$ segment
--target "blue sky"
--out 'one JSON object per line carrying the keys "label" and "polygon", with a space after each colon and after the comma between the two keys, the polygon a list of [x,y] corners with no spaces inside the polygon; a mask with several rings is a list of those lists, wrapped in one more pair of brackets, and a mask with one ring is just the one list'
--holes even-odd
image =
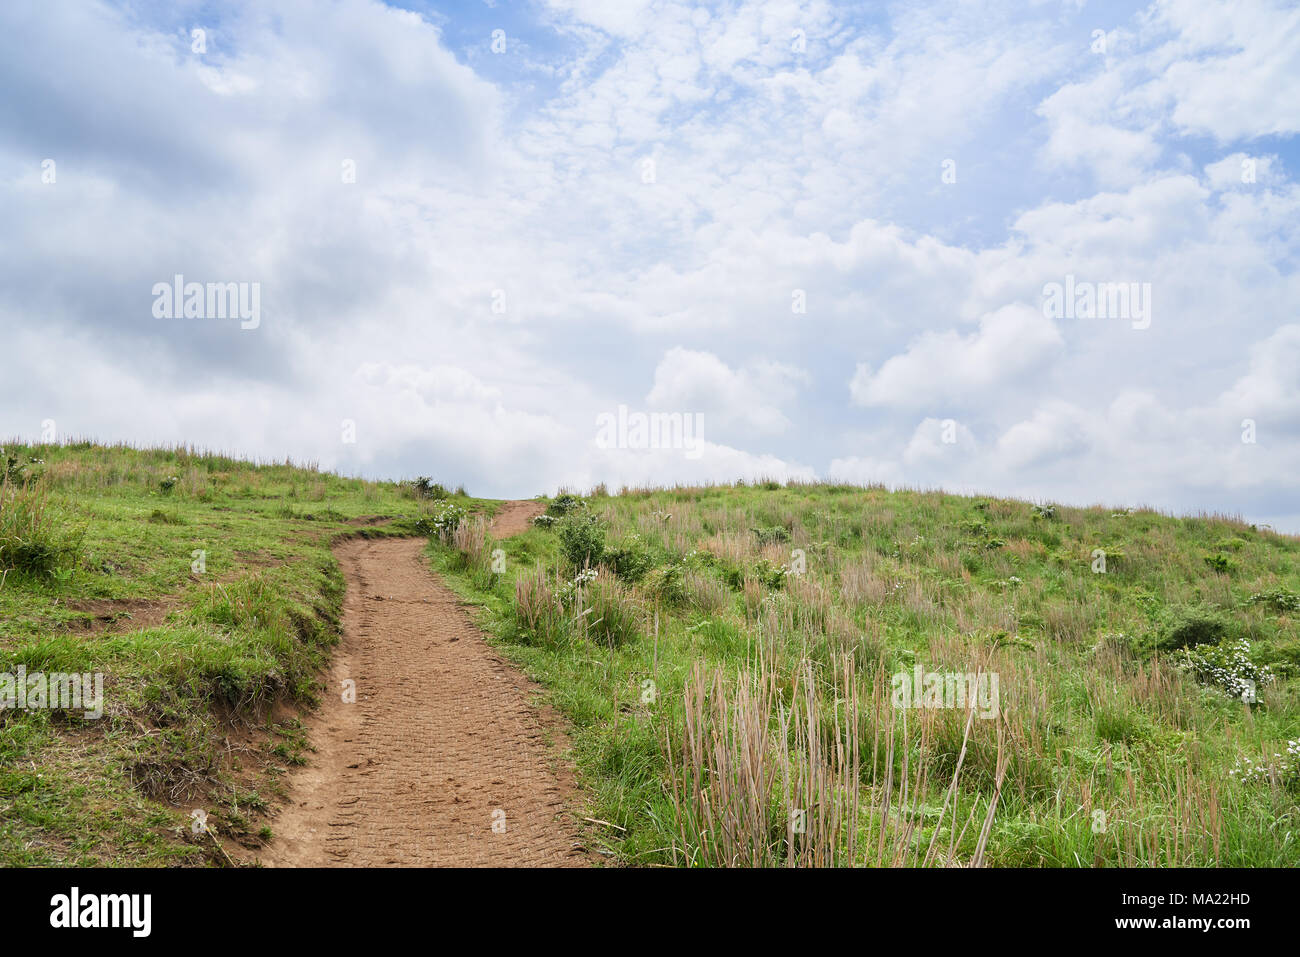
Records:
{"label": "blue sky", "polygon": [[[282,3],[16,3],[0,14],[0,313],[8,362],[0,386],[0,433],[35,438],[50,421],[61,435],[141,442],[182,442],[377,476],[430,474],[487,495],[528,495],[557,488],[794,476],[1021,495],[1039,500],[1223,511],[1300,532],[1293,480],[1300,465],[1300,235],[1300,10],[1283,3],[833,3],[811,0],[693,4],[655,0],[422,3],[287,0]],[[263,314],[256,330],[212,318],[157,318],[150,290],[179,273],[194,281],[259,283]],[[702,415],[703,451],[599,447],[596,418],[618,408]],[[1069,276],[1097,286],[1133,282],[1151,289],[1151,323],[1046,316],[1043,287]]]}

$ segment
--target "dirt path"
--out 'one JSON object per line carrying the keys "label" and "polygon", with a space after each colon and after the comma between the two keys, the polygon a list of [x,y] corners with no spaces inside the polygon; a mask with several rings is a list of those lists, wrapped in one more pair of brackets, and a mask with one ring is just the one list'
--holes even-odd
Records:
{"label": "dirt path", "polygon": [[[351,540],[336,550],[347,579],[343,639],[333,659],[325,703],[311,722],[311,738],[318,752],[291,781],[291,800],[274,823],[275,839],[262,855],[263,863],[274,866],[583,866],[589,862],[565,803],[573,781],[551,738],[563,741],[555,720],[532,706],[528,681],[489,647],[454,594],[426,567],[423,539]],[[522,530],[541,509],[535,502],[504,505],[491,532],[498,538]],[[355,681],[355,704],[343,702],[344,681]]]}
{"label": "dirt path", "polygon": [[522,533],[530,528],[534,517],[543,513],[544,507],[541,503],[530,501],[508,501],[503,504],[491,523],[491,535],[499,539]]}

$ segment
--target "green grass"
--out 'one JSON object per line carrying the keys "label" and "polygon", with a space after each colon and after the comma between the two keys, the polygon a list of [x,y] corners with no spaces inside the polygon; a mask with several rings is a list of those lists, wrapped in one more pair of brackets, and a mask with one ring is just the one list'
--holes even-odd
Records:
{"label": "green grass", "polygon": [[[430,544],[431,561],[469,601],[502,650],[545,686],[549,699],[570,719],[580,780],[590,800],[587,815],[618,826],[598,829],[607,853],[630,865],[683,863],[704,829],[681,806],[686,687],[698,661],[726,680],[697,708],[710,708],[757,674],[762,651],[764,680],[785,680],[764,728],[755,733],[767,761],[817,762],[777,732],[781,710],[796,703],[791,677],[811,661],[820,691],[814,704],[823,746],[848,740],[830,726],[845,700],[831,675],[849,656],[864,707],[855,715],[860,778],[822,793],[832,805],[861,790],[860,817],[837,832],[833,857],[845,861],[848,833],[857,834],[857,863],[905,860],[936,835],[955,861],[1007,866],[1295,866],[1300,860],[1300,771],[1286,759],[1287,742],[1300,739],[1300,647],[1295,594],[1300,591],[1300,541],[1220,516],[1173,517],[1151,511],[1032,506],[1026,502],[869,488],[768,483],[592,496],[578,514],[503,543],[507,572],[493,576],[445,544]],[[962,757],[964,715],[914,711],[908,730],[888,705],[889,678],[916,663],[931,671],[994,671],[1000,676],[1001,720],[975,722]],[[785,860],[782,798],[766,793],[752,797],[771,829],[768,863]],[[893,740],[895,774],[910,776],[909,807],[887,811],[885,742]],[[1241,674],[1272,674],[1251,706],[1212,667],[1227,662]],[[597,582],[568,586],[593,545],[587,515],[605,528]],[[943,802],[959,763],[956,818],[977,817],[970,830],[955,835]],[[1242,781],[1231,773],[1246,761],[1273,765],[1271,780]],[[998,791],[986,847],[978,847],[979,823]],[[704,778],[723,788],[716,755]],[[909,838],[896,824],[903,816],[917,825]],[[1105,573],[1096,573],[1098,548],[1106,553]],[[877,849],[883,829],[893,851]],[[737,760],[740,745],[721,742]],[[1247,658],[1232,658],[1244,639]]]}
{"label": "green grass", "polygon": [[[534,677],[569,723],[584,805],[600,849],[621,864],[980,862],[997,866],[1296,866],[1300,781],[1287,742],[1300,740],[1300,540],[1216,516],[1175,517],[1142,510],[1036,508],[1025,502],[869,488],[771,483],[637,492],[552,501],[553,524],[496,543],[471,520],[449,544],[430,540],[430,562],[471,603],[497,646]],[[0,711],[0,864],[228,864],[227,851],[190,830],[190,810],[201,808],[235,854],[265,842],[285,776],[311,757],[301,717],[315,700],[319,671],[337,638],[343,583],[330,546],[342,535],[426,534],[450,512],[406,485],[349,479],[286,463],[250,463],[190,450],[6,444],[0,463],[0,670],[103,672],[107,711],[98,722],[57,711]],[[958,711],[901,711],[890,704],[890,676],[918,664],[930,671],[990,671],[1000,676],[1000,719],[967,723]],[[707,814],[745,812],[750,848],[739,858]],[[794,838],[785,818],[803,809],[816,832]],[[734,772],[747,759],[763,776],[748,792]],[[465,511],[492,514],[498,503],[453,495]],[[1257,701],[1242,702],[1238,682],[1257,678]],[[595,581],[574,580],[587,557],[600,567]],[[495,548],[506,552],[505,572],[492,569]]]}
{"label": "green grass", "polygon": [[[0,671],[104,673],[105,717],[95,720],[51,710],[0,710],[0,865],[163,865],[225,862],[213,841],[191,833],[190,811],[202,807],[217,833],[250,850],[266,840],[265,812],[289,769],[305,762],[307,743],[296,716],[316,701],[317,673],[337,639],[344,582],[329,547],[339,536],[413,533],[430,505],[401,484],[365,482],[287,463],[260,465],[187,449],[145,450],[84,444],[35,447],[6,442],[3,459],[16,459],[13,478],[0,491],[0,533],[18,528],[21,549],[0,552]],[[495,504],[460,496],[454,500],[472,510],[493,510]]]}

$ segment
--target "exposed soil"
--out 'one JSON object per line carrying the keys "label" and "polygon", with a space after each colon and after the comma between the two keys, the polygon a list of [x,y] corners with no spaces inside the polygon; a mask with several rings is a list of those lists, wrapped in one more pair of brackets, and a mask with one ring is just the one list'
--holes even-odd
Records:
{"label": "exposed soil", "polygon": [[[344,607],[344,636],[331,664],[325,701],[309,727],[316,754],[290,780],[290,801],[273,825],[276,837],[260,856],[264,864],[276,866],[582,866],[592,863],[566,799],[573,795],[572,771],[561,757],[564,740],[556,718],[533,704],[534,687],[489,647],[454,594],[427,568],[423,539],[351,539],[335,548],[349,584]],[[502,537],[524,529],[542,506],[530,501],[504,505],[493,527],[493,536]],[[342,692],[345,680],[355,681],[355,703],[345,703]]]}
{"label": "exposed soil", "polygon": [[135,631],[156,627],[162,624],[179,603],[175,596],[162,599],[92,599],[66,603],[69,609],[91,617],[71,620],[68,624],[69,629],[96,634]]}
{"label": "exposed soil", "polygon": [[541,503],[533,501],[510,501],[503,504],[491,523],[491,534],[498,539],[509,537],[526,531],[531,527],[533,518],[543,513],[546,507]]}

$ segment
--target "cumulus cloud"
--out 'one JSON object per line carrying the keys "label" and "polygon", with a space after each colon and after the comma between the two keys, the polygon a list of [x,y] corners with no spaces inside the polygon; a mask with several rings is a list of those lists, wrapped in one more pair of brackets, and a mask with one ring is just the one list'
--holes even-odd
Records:
{"label": "cumulus cloud", "polygon": [[933,407],[945,402],[970,399],[974,393],[1006,385],[1015,377],[1030,371],[1063,344],[1062,338],[1053,321],[1044,317],[1042,311],[1015,303],[981,317],[978,330],[966,336],[952,330],[922,335],[901,354],[888,358],[876,372],[860,362],[848,387],[854,403],[865,406]]}
{"label": "cumulus cloud", "polygon": [[799,369],[769,360],[756,361],[741,369],[733,370],[712,353],[693,351],[677,347],[667,351],[655,370],[653,386],[646,398],[651,407],[658,410],[700,412],[721,425],[734,425],[758,433],[781,433],[789,428],[790,422],[779,406],[794,396],[800,383],[807,382],[807,375]]}
{"label": "cumulus cloud", "polygon": [[[511,42],[498,56],[481,15],[452,4],[420,14],[371,0],[228,4],[216,12],[102,1],[0,9],[0,317],[7,355],[0,387],[0,431],[31,436],[51,417],[62,433],[139,441],[178,441],[382,476],[433,474],[485,494],[526,495],[563,485],[803,476],[968,488],[1067,500],[1138,500],[1171,508],[1217,508],[1284,523],[1296,467],[1300,198],[1296,169],[1297,12],[1282,3],[1163,1],[1138,14],[1111,13],[1105,54],[1090,52],[1091,9],[926,2],[864,13],[822,0],[722,5],[557,0],[490,11]],[[150,289],[182,272],[188,280],[261,283],[260,328],[152,316]],[[1065,280],[1150,283],[1155,304],[1150,328],[1043,317],[1042,289]],[[597,448],[594,419],[624,403],[706,415],[702,452]],[[196,19],[208,30],[206,52],[191,49]],[[1242,442],[1243,419],[1257,422],[1257,442]],[[341,441],[343,420],[356,423],[356,442]]]}

